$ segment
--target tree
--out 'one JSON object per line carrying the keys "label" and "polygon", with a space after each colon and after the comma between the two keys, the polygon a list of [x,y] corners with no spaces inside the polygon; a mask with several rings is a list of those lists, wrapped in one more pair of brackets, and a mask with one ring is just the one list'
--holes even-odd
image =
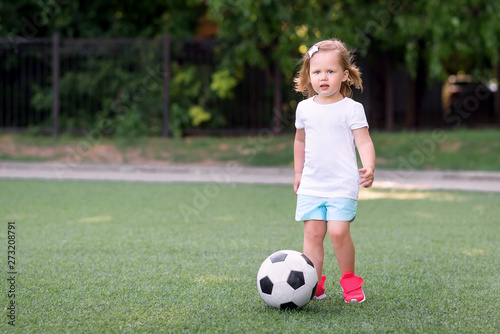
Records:
{"label": "tree", "polygon": [[204,0],[155,0],[137,1],[129,0],[101,1],[95,0],[85,1],[51,0],[44,1],[32,0],[7,1],[2,0],[0,4],[0,35],[25,38],[30,37],[43,37],[50,36],[55,29],[60,32],[62,36],[67,38],[76,37],[94,38],[99,37],[158,37],[167,32],[176,38],[193,38],[200,17],[205,13],[207,8]]}
{"label": "tree", "polygon": [[[53,32],[58,31],[63,38],[144,38],[159,37],[166,33],[170,34],[173,39],[191,39],[195,36],[200,18],[206,13],[206,5],[204,0],[176,0],[116,1],[22,0],[9,2],[0,0],[0,34],[9,38],[14,52],[18,53],[18,48],[27,38],[52,36]],[[142,44],[138,47],[129,42],[126,52],[120,52],[120,67],[110,60],[91,56],[79,61],[80,67],[64,71],[61,75],[60,97],[76,96],[94,106],[92,112],[83,112],[85,106],[82,105],[78,117],[65,112],[69,109],[68,104],[61,103],[60,125],[66,129],[95,128],[100,119],[113,118],[113,134],[136,135],[153,134],[158,133],[158,127],[161,123],[161,85],[155,85],[154,89],[141,84],[149,74],[135,72],[138,68],[159,69],[162,62],[160,48],[153,46],[151,50]],[[202,78],[192,74],[194,68],[187,66],[182,67],[173,61],[170,71],[179,80],[172,80],[170,87],[174,91],[187,86],[186,81],[190,80],[190,90],[185,89],[171,97],[172,116],[171,129],[174,134],[182,133],[182,127],[189,127],[191,123],[198,124],[207,119],[207,114],[197,103],[205,98],[200,88],[196,91],[192,87],[200,87]],[[42,113],[51,109],[51,86],[40,87],[33,83],[32,88],[33,92],[30,104],[35,112]],[[127,117],[117,117],[118,110],[126,110]],[[134,57],[126,56],[128,51],[133,53]],[[102,48],[111,47],[112,42]],[[77,88],[85,86],[85,91]],[[22,65],[16,63],[19,69]],[[138,92],[138,87],[144,88]]]}
{"label": "tree", "polygon": [[[234,87],[243,77],[245,66],[258,66],[266,72],[269,80],[275,80],[277,68],[283,73],[286,83],[291,83],[299,59],[313,43],[324,38],[339,37],[372,63],[382,79],[379,95],[384,97],[377,109],[378,118],[385,119],[386,128],[392,128],[393,72],[394,66],[405,66],[412,79],[411,90],[407,111],[407,127],[419,126],[422,95],[425,87],[431,80],[442,80],[459,71],[473,74],[480,78],[499,78],[500,42],[500,2],[488,0],[459,0],[452,2],[425,0],[406,2],[398,0],[299,0],[294,2],[285,0],[148,0],[140,2],[131,0],[104,2],[95,0],[87,1],[49,0],[41,7],[42,2],[35,0],[22,0],[11,2],[0,0],[0,35],[18,38],[49,36],[54,30],[60,30],[63,37],[156,37],[168,31],[174,38],[190,38],[194,36],[200,17],[209,17],[217,23],[219,39],[225,43],[219,48],[220,64],[216,77],[219,86]],[[500,92],[495,98],[497,114],[500,121]]]}
{"label": "tree", "polygon": [[290,2],[282,0],[212,0],[209,4],[209,9],[219,26],[219,38],[238,41],[226,51],[224,66],[239,68],[247,63],[269,69],[274,61],[279,60],[286,79],[291,80],[296,62],[309,46],[320,39],[338,37],[383,69],[385,79],[385,118],[389,117],[393,111],[387,105],[393,97],[391,75],[391,68],[398,64],[405,65],[412,78],[411,90],[407,113],[407,126],[418,126],[423,89],[431,80],[441,80],[458,71],[463,71],[483,77],[497,76],[500,45],[500,3],[487,0],[460,0],[450,3],[434,0],[403,2],[396,0],[369,1],[365,0],[347,0],[343,1],[319,0]]}
{"label": "tree", "polygon": [[[408,70],[416,82],[416,101],[421,98],[422,87],[430,80],[442,80],[460,71],[472,74],[479,78],[490,79],[497,76],[494,70],[499,61],[500,43],[498,36],[500,32],[500,3],[486,0],[461,0],[450,3],[445,3],[436,0],[418,1],[404,10],[406,15],[396,18],[399,33],[405,41],[405,60]],[[416,120],[416,116],[412,116],[410,111],[410,120]],[[418,103],[414,113],[418,114]],[[500,106],[496,105],[498,111]]]}

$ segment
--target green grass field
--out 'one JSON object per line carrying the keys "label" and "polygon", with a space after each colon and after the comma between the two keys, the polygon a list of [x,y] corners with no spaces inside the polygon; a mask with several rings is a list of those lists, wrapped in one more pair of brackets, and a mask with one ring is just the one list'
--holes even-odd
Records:
{"label": "green grass field", "polygon": [[280,249],[302,249],[302,224],[293,221],[295,198],[290,186],[193,184],[160,184],[103,182],[0,180],[0,245],[2,262],[0,302],[8,306],[7,221],[16,221],[16,327],[8,325],[7,310],[0,318],[0,332],[37,333],[333,333],[373,333],[378,332],[423,333],[500,333],[498,306],[500,302],[499,264],[500,194],[457,192],[362,190],[357,218],[351,231],[357,248],[357,272],[364,278],[367,301],[359,305],[344,304],[338,279],[339,275],[332,248],[328,242],[325,267],[327,299],[310,303],[298,311],[281,311],[267,307],[259,297],[256,286],[256,275],[261,262],[271,253]]}

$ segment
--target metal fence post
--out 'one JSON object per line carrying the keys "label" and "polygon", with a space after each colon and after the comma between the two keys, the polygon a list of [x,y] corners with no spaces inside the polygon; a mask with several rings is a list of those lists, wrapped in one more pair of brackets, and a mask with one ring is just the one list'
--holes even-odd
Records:
{"label": "metal fence post", "polygon": [[280,68],[280,64],[279,60],[275,60],[274,79],[274,93],[273,122],[272,131],[275,133],[279,133],[283,130],[282,113],[282,84]]}
{"label": "metal fence post", "polygon": [[170,137],[169,129],[170,107],[170,34],[164,34],[163,37],[163,112],[162,137]]}
{"label": "metal fence post", "polygon": [[54,32],[52,38],[52,102],[52,137],[57,138],[59,134],[59,114],[60,110],[59,89],[60,67],[60,36],[58,32]]}
{"label": "metal fence post", "polygon": [[389,132],[393,132],[394,122],[394,84],[392,67],[392,63],[388,53],[384,53],[385,85],[385,130]]}

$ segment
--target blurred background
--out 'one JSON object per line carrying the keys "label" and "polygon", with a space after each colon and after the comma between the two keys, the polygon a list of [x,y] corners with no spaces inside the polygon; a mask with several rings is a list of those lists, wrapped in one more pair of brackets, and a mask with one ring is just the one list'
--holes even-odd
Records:
{"label": "blurred background", "polygon": [[500,2],[491,0],[459,0],[452,2],[432,0],[405,1],[315,0],[302,1],[268,0],[145,0],[96,0],[80,1],[58,0],[1,0],[0,5],[0,132],[9,133],[48,134],[58,138],[61,134],[78,135],[92,133],[97,137],[184,137],[194,135],[211,135],[256,134],[267,128],[274,134],[292,132],[296,105],[304,97],[293,91],[292,83],[300,58],[317,40],[338,37],[356,52],[357,63],[362,71],[364,90],[355,92],[354,98],[364,104],[371,129],[388,132],[405,130],[483,128],[498,128],[500,124],[500,95],[498,90],[500,45]]}

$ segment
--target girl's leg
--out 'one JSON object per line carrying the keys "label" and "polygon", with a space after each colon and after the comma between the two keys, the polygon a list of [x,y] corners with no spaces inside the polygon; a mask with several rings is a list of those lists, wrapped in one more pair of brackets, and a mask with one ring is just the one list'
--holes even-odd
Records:
{"label": "girl's leg", "polygon": [[304,222],[304,239],[303,252],[313,263],[316,268],[318,276],[318,282],[321,282],[321,277],[324,258],[324,253],[323,242],[326,235],[327,229],[326,221],[316,220],[310,220]]}
{"label": "girl's leg", "polygon": [[353,241],[351,237],[350,230],[350,222],[344,221],[328,221],[328,233],[334,248],[335,255],[340,269],[341,277],[344,273],[349,271],[354,273],[355,261],[355,249]]}

